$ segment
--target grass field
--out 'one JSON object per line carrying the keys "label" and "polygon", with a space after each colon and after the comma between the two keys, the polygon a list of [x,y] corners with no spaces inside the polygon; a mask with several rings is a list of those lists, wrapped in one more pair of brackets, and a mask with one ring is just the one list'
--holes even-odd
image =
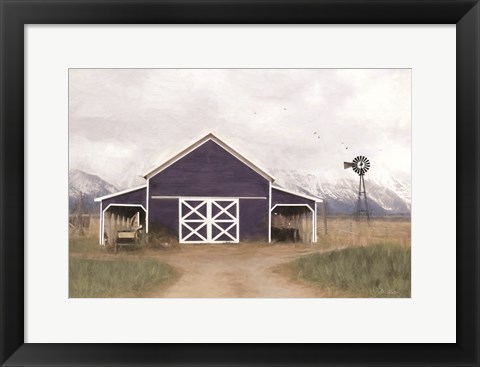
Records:
{"label": "grass field", "polygon": [[[212,290],[217,285],[219,295],[232,290],[233,283],[223,284],[223,273],[234,279],[240,294],[254,294],[269,281],[273,290],[288,286],[276,284],[268,264],[275,264],[287,281],[292,275],[298,286],[298,279],[310,284],[309,288],[323,290],[326,297],[410,297],[411,224],[409,218],[376,218],[368,222],[356,222],[350,217],[328,217],[326,232],[322,217],[318,218],[318,242],[313,244],[291,243],[242,242],[235,245],[178,245],[173,241],[169,247],[156,246],[155,237],[148,245],[137,248],[121,248],[118,254],[108,253],[105,247],[98,245],[98,227],[93,227],[83,236],[71,236],[69,244],[70,262],[70,297],[142,297],[172,287],[180,277],[192,291],[187,296],[197,294],[199,289]],[[255,271],[259,273],[254,284],[247,283],[247,275]],[[259,292],[262,298],[273,293]],[[247,272],[243,271],[246,265],[251,266]],[[293,284],[291,294],[297,294]],[[305,256],[305,252],[317,253]],[[287,252],[291,258],[284,259]],[[177,273],[168,264],[172,264]]]}
{"label": "grass field", "polygon": [[296,260],[290,264],[295,277],[315,284],[326,289],[332,288],[344,291],[355,297],[380,297],[384,298],[393,297],[405,298],[410,297],[411,279],[411,253],[410,248],[391,244],[385,244],[362,247],[352,247],[321,254],[309,255]]}
{"label": "grass field", "polygon": [[100,253],[100,247],[98,243],[98,238],[93,236],[87,236],[89,237],[84,237],[70,238],[69,243],[69,254],[92,253]]}
{"label": "grass field", "polygon": [[410,247],[411,243],[411,225],[410,218],[397,218],[387,217],[373,218],[370,222],[362,221],[357,222],[351,217],[345,217],[338,216],[334,217],[328,217],[326,234],[324,225],[323,218],[318,217],[318,245],[325,249],[338,249],[347,247],[366,246],[389,243],[396,244],[402,247]]}
{"label": "grass field", "polygon": [[74,298],[95,298],[118,297],[142,297],[149,291],[166,281],[172,278],[174,274],[172,269],[167,265],[154,259],[148,258],[125,258],[121,257],[110,259],[90,259],[71,256],[69,266],[69,297]]}

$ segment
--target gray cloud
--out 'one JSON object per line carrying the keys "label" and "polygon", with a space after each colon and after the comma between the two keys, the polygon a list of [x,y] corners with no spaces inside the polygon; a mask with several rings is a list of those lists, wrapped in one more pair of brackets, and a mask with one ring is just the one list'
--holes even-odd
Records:
{"label": "gray cloud", "polygon": [[139,175],[202,135],[213,132],[265,167],[306,170],[336,177],[344,174],[341,163],[359,154],[367,155],[372,160],[372,173],[380,175],[392,173],[410,177],[411,111],[411,72],[405,69],[338,70],[334,69],[187,69],[140,69],[136,70],[108,69],[72,69],[69,76],[69,98],[70,167],[97,174],[122,188],[132,183],[132,177]]}

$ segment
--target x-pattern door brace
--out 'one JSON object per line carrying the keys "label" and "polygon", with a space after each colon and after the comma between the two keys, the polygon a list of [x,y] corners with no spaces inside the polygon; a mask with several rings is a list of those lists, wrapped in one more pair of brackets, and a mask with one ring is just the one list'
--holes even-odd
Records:
{"label": "x-pattern door brace", "polygon": [[[239,199],[215,199],[211,198],[207,199],[179,199],[179,215],[180,219],[179,224],[179,238],[181,243],[199,243],[232,242],[237,243],[239,240]],[[224,223],[229,225],[221,225]],[[213,232],[216,232],[214,236]]]}

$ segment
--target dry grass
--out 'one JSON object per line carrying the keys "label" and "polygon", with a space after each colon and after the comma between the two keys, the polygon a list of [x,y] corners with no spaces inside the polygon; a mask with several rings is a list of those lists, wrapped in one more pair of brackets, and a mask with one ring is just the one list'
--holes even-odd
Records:
{"label": "dry grass", "polygon": [[[154,286],[150,281],[149,276],[134,281],[134,274],[141,273],[145,264],[152,269],[158,265],[147,262],[141,265],[142,261],[153,257],[169,263],[173,256],[185,254],[184,258],[185,264],[189,264],[188,256],[197,258],[197,253],[208,257],[210,252],[218,250],[228,254],[234,250],[234,256],[239,256],[245,259],[258,258],[260,262],[249,269],[253,271],[265,265],[264,253],[275,253],[280,261],[287,262],[282,250],[289,249],[290,259],[304,259],[283,265],[289,267],[289,277],[302,280],[314,285],[327,292],[327,297],[409,297],[410,277],[408,269],[410,264],[411,227],[409,218],[375,218],[369,222],[356,222],[350,217],[329,217],[326,235],[323,226],[323,218],[318,219],[318,240],[317,244],[291,243],[280,243],[270,244],[264,241],[254,241],[242,242],[237,245],[213,244],[178,244],[177,240],[161,236],[152,240],[149,246],[133,250],[124,248],[117,254],[109,254],[98,243],[98,224],[92,217],[91,226],[84,237],[71,236],[69,246],[70,254],[75,258],[70,280],[75,283],[77,297],[91,297],[140,296],[157,287],[168,287],[173,278],[162,273],[159,267]],[[123,288],[127,283],[117,287],[118,291],[114,291],[113,278],[132,280],[131,288]],[[216,272],[221,266],[216,264],[212,272]],[[87,277],[95,272],[95,280]],[[163,242],[168,242],[169,247],[162,247]],[[102,260],[102,262],[92,262],[83,260]],[[230,262],[233,258],[229,255],[225,258]],[[304,256],[312,253],[321,253],[313,256]],[[265,278],[258,281],[264,283]]]}
{"label": "dry grass", "polygon": [[[351,247],[366,246],[389,243],[398,245],[402,247],[410,247],[411,243],[411,224],[409,218],[375,218],[368,222],[365,221],[357,222],[350,217],[328,217],[327,228],[327,234],[325,234],[323,223],[323,218],[318,217],[318,242],[312,246],[325,250],[330,250]],[[69,248],[71,253],[97,253],[102,252],[102,248],[98,244],[98,218],[92,217],[90,228],[86,229],[84,237],[74,236],[70,236],[70,244]],[[177,239],[161,235],[152,236],[147,247],[150,249],[154,249],[158,248],[163,250],[162,244],[167,243],[170,245],[170,250],[180,249],[189,246],[193,246],[197,247],[212,244],[185,244],[179,245]],[[277,244],[270,244],[264,241],[241,241],[240,246],[246,249],[253,247],[274,246]],[[288,245],[301,248],[305,248],[309,244],[297,243],[292,243]],[[215,244],[218,246],[226,246],[223,244]]]}
{"label": "dry grass", "polygon": [[305,280],[318,285],[323,289],[330,289],[347,292],[356,297],[410,297],[411,231],[411,225],[410,218],[374,218],[368,222],[362,221],[357,222],[351,217],[329,217],[327,223],[327,234],[319,217],[318,241],[314,246],[328,252],[304,256],[289,264],[296,278]]}
{"label": "dry grass", "polygon": [[363,221],[356,222],[352,217],[328,217],[327,226],[327,235],[324,230],[323,222],[319,217],[318,240],[317,245],[324,249],[337,249],[349,247],[368,246],[388,243],[397,245],[405,248],[411,246],[411,225],[410,218],[373,218],[369,222]]}
{"label": "dry grass", "polygon": [[94,237],[73,237],[71,236],[69,240],[69,254],[97,253],[100,252],[100,247],[98,243],[98,238]]}

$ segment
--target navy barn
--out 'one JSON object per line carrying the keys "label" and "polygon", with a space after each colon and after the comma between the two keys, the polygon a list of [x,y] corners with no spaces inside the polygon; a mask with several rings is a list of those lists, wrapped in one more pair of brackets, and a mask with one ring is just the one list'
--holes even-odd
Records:
{"label": "navy barn", "polygon": [[169,232],[178,236],[179,243],[236,243],[247,240],[256,240],[272,242],[272,230],[277,222],[279,226],[300,226],[300,218],[309,219],[303,224],[304,242],[316,242],[317,203],[322,199],[297,193],[275,186],[273,177],[212,134],[208,134],[153,170],[144,175],[146,185],[95,199],[100,203],[100,243],[104,244],[112,236],[110,222],[123,218],[134,218],[135,225],[145,229],[146,233]]}

